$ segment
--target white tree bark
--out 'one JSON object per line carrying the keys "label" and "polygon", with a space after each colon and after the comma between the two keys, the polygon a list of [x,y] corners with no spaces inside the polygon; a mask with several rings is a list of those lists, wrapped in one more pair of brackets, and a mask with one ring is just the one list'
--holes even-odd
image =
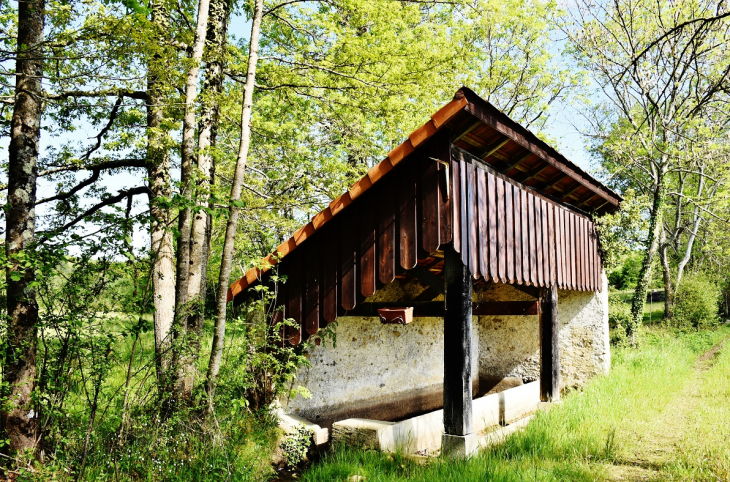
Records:
{"label": "white tree bark", "polygon": [[263,15],[263,0],[255,0],[250,42],[248,65],[244,90],[241,118],[241,136],[231,191],[228,223],[227,224],[218,283],[215,328],[212,348],[207,377],[207,389],[209,400],[209,408],[212,408],[216,379],[219,372],[223,350],[226,324],[227,306],[227,294],[230,276],[237,226],[240,212],[240,208],[235,205],[235,201],[240,200],[250,144],[251,130],[250,126],[252,110],[253,95],[255,84],[261,22]]}

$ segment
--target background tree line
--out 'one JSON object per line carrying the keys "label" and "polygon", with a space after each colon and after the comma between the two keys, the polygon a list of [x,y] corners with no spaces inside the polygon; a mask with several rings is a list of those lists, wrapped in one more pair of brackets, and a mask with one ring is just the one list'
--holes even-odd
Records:
{"label": "background tree line", "polygon": [[[226,303],[226,286],[376,162],[465,84],[528,128],[543,132],[553,104],[575,99],[590,122],[593,149],[606,182],[627,195],[626,210],[602,222],[606,255],[621,260],[628,248],[641,256],[632,314],[624,326],[631,340],[639,326],[652,266],[658,255],[667,295],[667,317],[686,270],[704,270],[727,287],[727,123],[727,26],[724,3],[623,1],[578,2],[563,10],[551,1],[293,1],[166,0],[28,1],[0,5],[0,127],[9,144],[4,162],[5,229],[2,348],[2,451],[7,472],[42,478],[52,473],[71,478],[201,477],[238,470],[249,462],[240,450],[269,440],[248,419],[285,391],[296,390],[295,371],[305,360],[306,347],[291,349],[276,344],[279,327],[271,321],[271,293],[262,293],[262,303],[233,310]],[[587,101],[592,85],[601,92]]]}

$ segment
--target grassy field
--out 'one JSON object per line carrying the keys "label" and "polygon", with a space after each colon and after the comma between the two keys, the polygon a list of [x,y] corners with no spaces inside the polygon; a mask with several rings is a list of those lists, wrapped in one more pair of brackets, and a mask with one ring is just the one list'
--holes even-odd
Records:
{"label": "grassy field", "polygon": [[398,455],[389,455],[371,451],[336,449],[302,474],[301,481],[350,481],[354,475],[369,481],[472,481],[495,480],[513,481],[584,480],[730,480],[730,423],[730,341],[730,328],[724,327],[709,331],[684,333],[648,328],[642,335],[640,349],[615,349],[611,374],[594,379],[582,390],[567,394],[562,403],[545,412],[538,413],[525,430],[509,437],[502,445],[488,449],[467,461],[457,462],[438,460],[423,463]]}

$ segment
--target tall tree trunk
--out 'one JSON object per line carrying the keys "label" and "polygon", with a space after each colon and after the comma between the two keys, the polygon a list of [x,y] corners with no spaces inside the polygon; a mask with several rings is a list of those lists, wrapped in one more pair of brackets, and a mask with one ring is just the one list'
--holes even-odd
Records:
{"label": "tall tree trunk", "polygon": [[700,171],[695,205],[693,211],[693,220],[691,230],[689,234],[683,257],[678,264],[675,288],[678,288],[682,278],[684,270],[691,258],[694,243],[696,239],[702,217],[700,212],[699,203],[704,191],[705,184],[704,167],[700,167]]}
{"label": "tall tree trunk", "polygon": [[205,81],[202,90],[204,94],[198,129],[198,140],[196,202],[197,208],[192,221],[189,264],[187,297],[189,305],[187,323],[191,357],[187,359],[184,367],[183,392],[186,397],[191,396],[196,374],[195,364],[199,348],[199,337],[204,317],[207,268],[212,218],[203,208],[208,207],[214,169],[212,150],[214,146],[220,111],[220,96],[223,86],[228,24],[230,12],[229,0],[213,0],[210,4],[210,12],[206,43]]}
{"label": "tall tree trunk", "polygon": [[[171,197],[170,172],[170,138],[163,123],[164,117],[165,90],[163,73],[168,67],[160,56],[154,56],[148,64],[147,85],[147,135],[148,139],[147,152],[147,170],[150,192],[150,211],[152,219],[151,234],[153,293],[155,348],[158,382],[162,391],[167,391],[170,383],[169,375],[170,361],[171,331],[174,319],[175,295],[175,268],[173,247],[172,226],[173,217],[170,209],[165,202]],[[161,38],[169,32],[169,14],[161,0],[151,3],[151,20]]]}
{"label": "tall tree trunk", "polygon": [[185,389],[186,369],[190,364],[188,360],[193,356],[189,349],[187,322],[189,310],[188,301],[188,284],[190,268],[191,214],[189,203],[192,197],[193,164],[195,155],[195,106],[198,95],[197,85],[206,37],[210,0],[199,0],[195,35],[185,89],[185,106],[183,124],[181,150],[181,194],[185,201],[179,212],[178,224],[179,234],[177,248],[175,315],[176,331],[183,343],[175,349],[175,369],[179,371],[177,375],[176,386],[177,395],[185,398],[191,392]]}
{"label": "tall tree trunk", "polygon": [[35,450],[40,440],[40,426],[38,414],[32,396],[36,384],[37,336],[39,315],[34,284],[35,274],[32,266],[20,266],[19,260],[33,249],[35,226],[36,183],[42,109],[41,94],[41,82],[43,71],[43,58],[42,49],[45,8],[45,0],[30,0],[18,2],[18,24],[15,101],[11,125],[11,133],[8,155],[8,189],[5,246],[9,264],[6,270],[7,294],[7,346],[2,369],[8,397],[2,409],[2,424],[11,451]]}
{"label": "tall tree trunk", "polygon": [[672,284],[670,267],[668,257],[668,244],[664,230],[662,230],[659,252],[662,266],[664,285],[664,293],[665,291],[664,300],[665,308],[663,318],[665,320],[671,319],[671,311],[674,292]]}
{"label": "tall tree trunk", "polygon": [[226,229],[219,276],[216,309],[216,316],[213,341],[207,376],[207,389],[209,402],[208,409],[212,408],[216,380],[220,367],[224,345],[227,309],[227,294],[230,277],[236,233],[240,209],[237,204],[241,196],[250,142],[251,130],[250,125],[252,110],[253,95],[255,83],[261,22],[263,14],[263,0],[255,0],[250,42],[250,48],[244,92],[241,119],[241,136],[231,191],[228,223]]}
{"label": "tall tree trunk", "polygon": [[653,200],[650,215],[648,235],[644,248],[644,256],[636,288],[632,299],[631,318],[627,327],[627,335],[632,346],[636,344],[636,333],[642,321],[648,285],[650,280],[652,264],[659,244],[659,235],[662,228],[662,216],[665,199],[666,180],[665,163],[664,162],[657,172],[657,179],[654,187]]}

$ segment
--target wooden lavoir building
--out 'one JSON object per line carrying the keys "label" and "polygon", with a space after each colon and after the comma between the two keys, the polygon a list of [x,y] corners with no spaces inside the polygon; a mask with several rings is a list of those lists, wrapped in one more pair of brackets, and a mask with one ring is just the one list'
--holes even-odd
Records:
{"label": "wooden lavoir building", "polygon": [[[622,198],[560,155],[555,150],[465,87],[447,104],[348,190],[263,260],[263,266],[274,266],[289,279],[277,287],[280,316],[291,318],[300,326],[285,333],[288,343],[296,344],[338,319],[338,348],[315,346],[310,373],[299,380],[313,392],[313,401],[290,404],[293,409],[328,426],[340,417],[401,418],[443,406],[445,439],[472,434],[471,405],[485,371],[492,370],[497,378],[512,375],[529,380],[539,379],[542,400],[559,397],[562,357],[585,357],[599,362],[577,361],[572,377],[581,380],[606,368],[608,353],[605,296],[600,247],[591,217],[616,210]],[[247,297],[248,289],[258,283],[268,283],[272,268],[254,268],[230,287],[229,299],[241,304]],[[562,342],[559,294],[579,310],[564,323],[572,341]],[[523,353],[509,367],[498,368],[501,350]],[[559,353],[562,346],[580,346],[580,355]],[[380,320],[409,322],[412,315],[414,322],[402,327],[379,324]],[[443,387],[435,388],[433,371],[442,369]],[[531,340],[524,343],[502,336],[511,331]],[[409,362],[396,361],[405,352],[413,355]],[[473,316],[478,322],[479,342],[473,330]],[[583,319],[599,320],[588,327]],[[340,331],[347,337],[341,344]],[[500,346],[489,344],[504,339]]]}

